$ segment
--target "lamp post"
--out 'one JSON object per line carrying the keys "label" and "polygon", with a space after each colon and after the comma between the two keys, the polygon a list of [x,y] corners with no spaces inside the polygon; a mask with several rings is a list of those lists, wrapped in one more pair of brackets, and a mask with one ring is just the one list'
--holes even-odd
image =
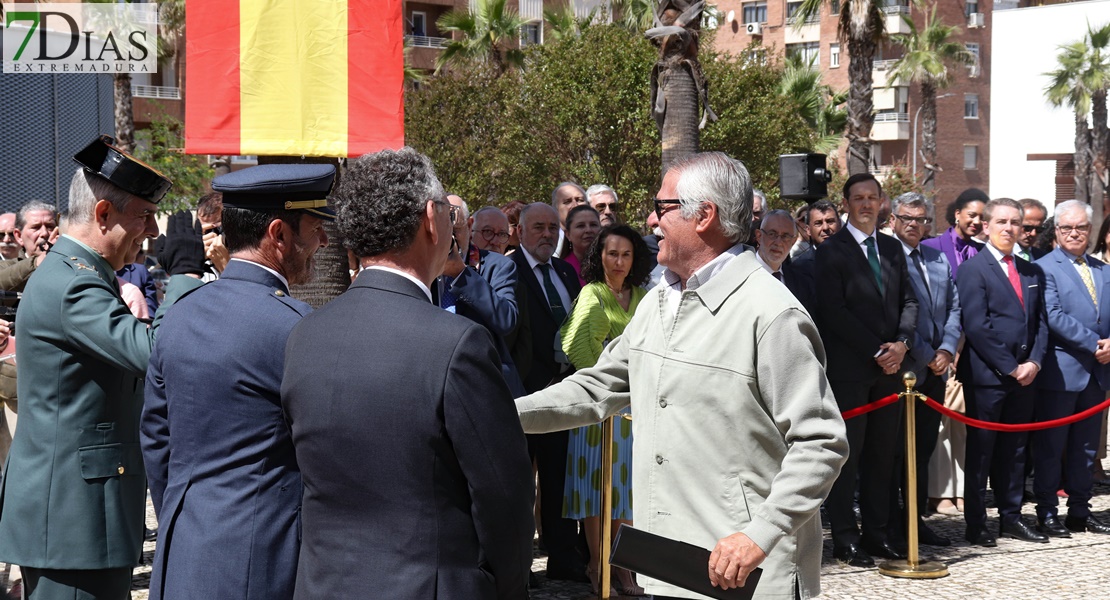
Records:
{"label": "lamp post", "polygon": [[[912,152],[913,156],[912,165],[912,170],[915,183],[916,182],[917,174],[917,158],[918,154],[917,150],[918,128],[918,123],[921,111],[924,106],[924,102],[915,113],[913,125],[913,139]],[[935,100],[939,100],[948,97],[954,96],[954,93],[947,93],[936,97]]]}

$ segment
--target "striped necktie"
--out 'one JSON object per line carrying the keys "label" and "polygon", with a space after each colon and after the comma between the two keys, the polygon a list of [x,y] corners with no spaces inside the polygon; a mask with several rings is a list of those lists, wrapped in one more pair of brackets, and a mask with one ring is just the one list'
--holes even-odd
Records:
{"label": "striped necktie", "polygon": [[1098,302],[1097,295],[1090,267],[1082,255],[1074,260],[1078,266],[1078,270],[1083,281],[1092,300],[1097,307]]}

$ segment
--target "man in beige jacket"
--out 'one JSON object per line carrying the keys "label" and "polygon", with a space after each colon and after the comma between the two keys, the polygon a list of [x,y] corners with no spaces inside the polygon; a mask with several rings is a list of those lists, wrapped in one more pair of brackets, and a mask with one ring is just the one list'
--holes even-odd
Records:
{"label": "man in beige jacket", "polygon": [[[667,172],[655,203],[664,237],[660,243],[659,262],[667,268],[662,282],[644,299],[623,335],[610,343],[595,367],[578,372],[561,383],[516,401],[526,432],[552,431],[597,422],[631,404],[634,439],[633,466],[634,519],[638,528],[713,550],[706,570],[709,581],[724,589],[742,586],[754,567],[765,569],[756,591],[756,598],[807,598],[818,595],[822,537],[817,511],[837,476],[848,452],[845,428],[824,373],[825,356],[817,330],[799,302],[742,246],[751,225],[752,185],[745,166],[722,153],[700,153],[677,163]],[[686,590],[642,576],[641,583],[654,597],[703,598]]]}

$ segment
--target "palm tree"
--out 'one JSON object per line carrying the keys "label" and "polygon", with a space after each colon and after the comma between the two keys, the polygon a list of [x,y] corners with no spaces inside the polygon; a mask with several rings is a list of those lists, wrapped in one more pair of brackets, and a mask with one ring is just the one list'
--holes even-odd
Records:
{"label": "palm tree", "polygon": [[[660,0],[657,11],[658,26],[646,31],[645,35],[659,47],[659,58],[653,67],[650,81],[652,114],[661,132],[663,173],[679,159],[699,151],[700,129],[709,121],[716,121],[717,117],[708,106],[708,85],[698,59],[698,48],[704,1],[676,0]],[[704,109],[699,123],[699,109]]]}
{"label": "palm tree", "polygon": [[[873,59],[884,31],[884,17],[877,0],[841,0],[838,28],[840,39],[846,44],[849,57],[849,81],[847,129],[849,174],[868,172],[871,160],[871,132],[874,120],[873,91]],[[799,27],[808,19],[817,17],[826,0],[803,0],[794,17],[794,26]]]}
{"label": "palm tree", "polygon": [[627,29],[636,33],[647,30],[655,24],[655,0],[611,0],[610,4],[618,23]]}
{"label": "palm tree", "polygon": [[441,31],[460,33],[462,38],[450,40],[437,60],[437,73],[447,64],[464,65],[476,63],[489,65],[497,75],[501,75],[511,66],[523,66],[523,52],[517,47],[520,28],[528,22],[507,6],[507,0],[477,0],[474,13],[468,10],[452,10],[439,18],[437,25]]}
{"label": "palm tree", "polygon": [[557,9],[543,11],[544,19],[549,26],[548,34],[553,41],[580,36],[593,22],[597,14],[597,9],[592,10],[586,17],[578,17],[571,4],[566,4]]}
{"label": "palm tree", "polygon": [[799,114],[813,129],[818,138],[814,146],[816,152],[827,153],[838,147],[847,124],[847,113],[843,106],[847,100],[847,92],[837,92],[821,82],[821,73],[815,66],[813,57],[806,63],[801,55],[788,55],[779,88],[779,94],[793,103],[797,108]]}
{"label": "palm tree", "polygon": [[[1110,52],[1106,49],[1110,42],[1110,23],[1098,29],[1092,29],[1089,24],[1084,40],[1061,46],[1057,69],[1045,74],[1051,80],[1045,90],[1046,97],[1053,106],[1066,105],[1074,110],[1075,136],[1075,198],[1092,204],[1096,224],[1101,222],[1103,214],[1102,198],[1107,188],[1106,166],[1107,162],[1107,89],[1110,85]],[[1092,123],[1088,124],[1087,114],[1092,114]]]}
{"label": "palm tree", "polygon": [[[948,86],[952,78],[950,65],[972,65],[976,57],[961,43],[952,40],[960,33],[959,27],[946,25],[937,18],[935,2],[928,8],[925,26],[920,30],[908,15],[900,16],[909,29],[908,33],[891,35],[891,40],[904,49],[904,53],[890,69],[889,82],[893,82],[900,79],[919,84],[921,96],[921,109],[923,113],[923,140],[921,155],[925,168],[922,184],[927,193],[931,193],[935,185],[935,173],[940,170],[936,160],[937,148],[937,124],[936,108],[937,90]],[[923,3],[918,3],[918,8],[925,10]]]}

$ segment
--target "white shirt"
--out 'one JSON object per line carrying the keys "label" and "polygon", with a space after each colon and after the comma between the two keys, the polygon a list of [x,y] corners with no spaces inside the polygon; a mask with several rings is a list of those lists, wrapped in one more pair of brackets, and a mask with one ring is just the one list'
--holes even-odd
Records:
{"label": "white shirt", "polygon": [[414,276],[409,273],[389,267],[378,265],[372,265],[367,267],[363,267],[360,271],[367,270],[379,270],[399,275],[415,283],[424,293],[431,304],[432,300],[432,295],[429,287]]}
{"label": "white shirt", "polygon": [[[560,297],[560,301],[563,308],[567,315],[570,315],[572,303],[568,290],[552,264],[551,269],[551,280]],[[544,276],[543,271],[538,267],[542,264],[551,265],[550,260],[545,263],[540,263],[528,250],[521,246],[520,249],[523,253],[530,267],[540,284],[540,286],[546,297],[547,291],[544,281]],[[547,297],[548,305],[551,306],[551,299]]]}
{"label": "white shirt", "polygon": [[722,270],[736,257],[740,255],[747,247],[742,243],[738,243],[733,246],[704,265],[692,274],[686,282],[685,289],[683,289],[680,277],[668,268],[664,270],[661,285],[665,286],[664,293],[668,314],[671,319],[677,318],[677,311],[684,291],[692,291],[705,284],[714,276]]}
{"label": "white shirt", "polygon": [[856,228],[849,220],[844,225],[851,234],[861,249],[865,257],[867,256],[867,248],[865,244],[867,238],[871,238],[874,242],[876,255],[878,255],[878,248],[875,231],[869,235]]}
{"label": "white shirt", "polygon": [[[1009,272],[1006,263],[1002,260],[1006,256],[1012,256],[1012,253],[1004,255],[1000,250],[996,248],[989,242],[988,242],[983,245],[994,257],[998,262],[1005,276],[1009,279]],[[1016,270],[1016,261],[1013,266]]]}
{"label": "white shirt", "polygon": [[268,267],[257,262],[252,261],[240,258],[231,258],[230,261],[237,261],[242,262],[256,266],[265,270],[272,274],[280,280],[285,288],[284,291],[289,293],[289,287],[288,280],[280,273]]}

